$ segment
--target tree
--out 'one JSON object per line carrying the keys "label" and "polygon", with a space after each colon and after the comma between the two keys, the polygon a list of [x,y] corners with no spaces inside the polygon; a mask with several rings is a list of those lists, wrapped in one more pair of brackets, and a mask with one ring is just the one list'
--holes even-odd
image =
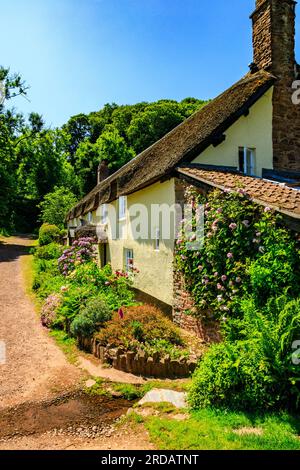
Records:
{"label": "tree", "polygon": [[41,212],[40,218],[43,223],[47,223],[53,225],[63,228],[65,223],[65,218],[68,211],[76,204],[77,200],[76,196],[69,190],[63,187],[55,187],[54,191],[46,195],[43,200],[39,205]]}

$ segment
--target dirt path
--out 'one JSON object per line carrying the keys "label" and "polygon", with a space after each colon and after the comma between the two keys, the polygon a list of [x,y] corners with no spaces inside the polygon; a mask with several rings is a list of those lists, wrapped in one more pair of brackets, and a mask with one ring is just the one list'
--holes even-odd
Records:
{"label": "dirt path", "polygon": [[0,245],[0,340],[6,345],[6,363],[0,366],[0,408],[20,403],[33,397],[37,399],[49,398],[61,390],[66,390],[78,383],[80,378],[80,371],[74,366],[68,363],[64,355],[41,326],[32,303],[25,293],[21,269],[21,257],[28,255],[28,247],[32,242],[27,238],[11,238]]}
{"label": "dirt path", "polygon": [[22,257],[27,256],[31,240],[25,237],[15,237],[0,241],[0,341],[6,346],[6,360],[2,364],[1,347],[0,342],[0,450],[9,449],[151,449],[146,430],[141,430],[137,433],[130,427],[125,426],[119,427],[115,422],[131,405],[124,400],[101,397],[89,397],[80,390],[80,386],[87,377],[87,372],[69,363],[64,355],[41,325],[33,304],[26,294],[21,269]]}

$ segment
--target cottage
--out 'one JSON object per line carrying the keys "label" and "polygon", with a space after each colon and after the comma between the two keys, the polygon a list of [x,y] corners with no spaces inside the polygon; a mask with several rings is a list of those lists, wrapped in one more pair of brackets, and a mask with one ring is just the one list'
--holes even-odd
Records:
{"label": "cottage", "polygon": [[[254,200],[283,212],[296,226],[300,218],[300,104],[293,98],[300,75],[300,68],[295,59],[295,15],[296,3],[292,0],[256,0],[256,8],[252,15],[254,58],[249,71],[242,79],[115,173],[109,176],[104,161],[98,168],[98,185],[68,213],[69,234],[97,234],[101,265],[111,262],[113,269],[130,269],[134,264],[140,271],[134,282],[137,292],[171,312],[178,323],[184,322],[181,312],[185,307],[181,297],[177,273],[174,273],[174,249],[176,238],[176,221],[167,235],[163,231],[166,220],[173,212],[164,212],[165,208],[182,207],[185,184],[190,184],[205,190],[213,187],[228,188],[243,186]],[[143,228],[137,226],[136,215],[143,212]],[[152,208],[159,208],[159,215]]]}

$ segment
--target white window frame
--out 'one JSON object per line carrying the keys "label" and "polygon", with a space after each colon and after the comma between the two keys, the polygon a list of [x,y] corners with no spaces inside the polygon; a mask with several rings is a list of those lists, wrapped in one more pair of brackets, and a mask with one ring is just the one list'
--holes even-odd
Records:
{"label": "white window frame", "polygon": [[[254,148],[240,146],[239,151],[243,149],[244,156],[244,160],[243,165],[244,165],[243,172],[246,175],[251,176],[255,176],[256,170],[256,149]],[[240,171],[242,171],[241,169],[240,167]]]}
{"label": "white window frame", "polygon": [[100,214],[101,224],[103,224],[103,225],[108,223],[108,205],[106,204],[102,204],[101,206],[101,210]]}
{"label": "white window frame", "polygon": [[118,216],[119,220],[124,220],[126,219],[127,203],[127,197],[125,196],[120,196],[118,202]]}
{"label": "white window frame", "polygon": [[87,216],[87,220],[90,225],[93,221],[93,217],[92,212],[89,212]]}
{"label": "white window frame", "polygon": [[[134,265],[134,254],[133,249],[129,249],[125,248],[125,272],[128,273],[132,273],[132,269]],[[132,263],[131,261],[132,259]]]}

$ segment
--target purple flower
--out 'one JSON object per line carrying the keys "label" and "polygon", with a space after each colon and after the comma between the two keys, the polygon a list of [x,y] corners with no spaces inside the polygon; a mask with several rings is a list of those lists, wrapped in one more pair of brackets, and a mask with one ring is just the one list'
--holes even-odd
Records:
{"label": "purple flower", "polygon": [[233,257],[233,253],[229,252],[228,254],[227,252],[227,257],[228,259],[232,259]]}

